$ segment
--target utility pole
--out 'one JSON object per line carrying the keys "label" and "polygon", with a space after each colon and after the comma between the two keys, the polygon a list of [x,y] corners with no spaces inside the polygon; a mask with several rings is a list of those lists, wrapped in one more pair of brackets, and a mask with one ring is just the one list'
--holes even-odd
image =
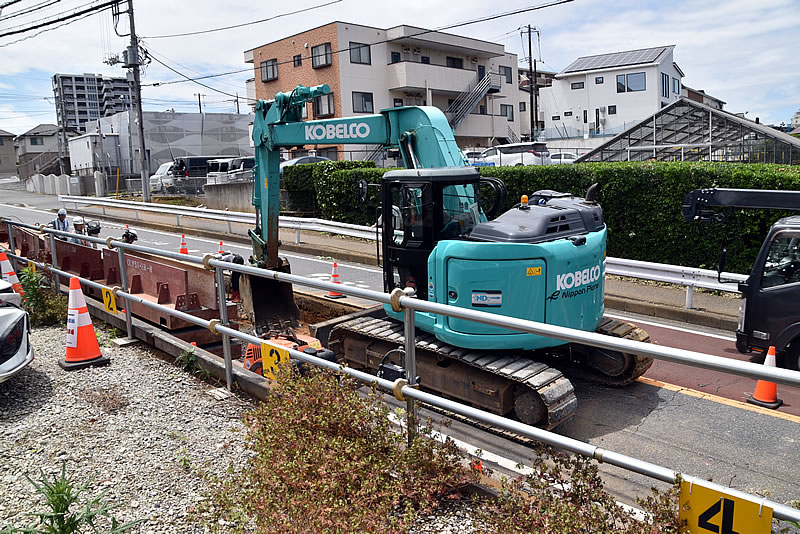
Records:
{"label": "utility pole", "polygon": [[529,63],[529,74],[531,78],[529,81],[529,101],[530,133],[529,141],[534,142],[536,138],[535,134],[537,125],[534,121],[537,120],[535,108],[537,104],[534,95],[537,83],[536,76],[533,65],[534,65],[532,53],[532,40],[531,36],[532,32],[532,28],[528,24]]}
{"label": "utility pole", "polygon": [[128,49],[127,62],[125,66],[131,68],[133,72],[134,93],[138,126],[140,159],[141,175],[143,198],[145,202],[150,202],[149,173],[149,167],[147,161],[147,156],[145,147],[141,92],[140,75],[140,65],[138,39],[136,38],[133,5],[133,0],[127,0],[130,30],[130,45]]}
{"label": "utility pole", "polygon": [[197,96],[198,100],[198,105],[199,113],[203,114],[202,113],[202,110],[201,97],[206,95],[200,93],[196,93],[195,96]]}
{"label": "utility pole", "polygon": [[237,114],[240,114],[238,91],[236,94],[235,105],[236,103],[236,110]]}

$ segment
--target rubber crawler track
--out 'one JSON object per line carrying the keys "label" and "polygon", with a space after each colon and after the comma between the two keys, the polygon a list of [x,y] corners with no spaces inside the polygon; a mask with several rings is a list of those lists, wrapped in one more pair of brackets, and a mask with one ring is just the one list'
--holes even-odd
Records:
{"label": "rubber crawler track", "polygon": [[[629,385],[648,370],[653,362],[653,358],[632,355],[635,364],[617,376],[609,376],[586,368],[582,370],[581,374],[598,383],[615,386],[622,386]],[[649,342],[650,338],[646,331],[630,323],[604,317],[596,329],[597,333],[619,338],[643,342]]]}

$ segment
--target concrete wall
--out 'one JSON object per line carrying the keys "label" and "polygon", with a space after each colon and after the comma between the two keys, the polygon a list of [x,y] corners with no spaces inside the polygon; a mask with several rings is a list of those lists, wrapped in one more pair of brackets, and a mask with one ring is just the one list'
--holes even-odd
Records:
{"label": "concrete wall", "polygon": [[93,194],[95,190],[94,177],[83,177],[71,176],[64,174],[59,176],[54,174],[47,175],[35,174],[25,181],[25,187],[27,191],[41,194],[58,195],[72,195]]}
{"label": "concrete wall", "polygon": [[212,209],[216,209],[255,213],[255,207],[251,204],[252,196],[251,182],[238,182],[240,183],[222,184],[212,184],[204,186],[205,196],[205,204]]}

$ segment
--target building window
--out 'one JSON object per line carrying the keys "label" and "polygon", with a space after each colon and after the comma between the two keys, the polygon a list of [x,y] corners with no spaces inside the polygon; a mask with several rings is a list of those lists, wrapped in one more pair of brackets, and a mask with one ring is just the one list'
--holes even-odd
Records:
{"label": "building window", "polygon": [[565,111],[563,114],[564,117],[571,117],[573,115],[572,111]]}
{"label": "building window", "polygon": [[43,144],[43,138],[41,137],[31,137],[30,140],[30,145],[35,146],[42,146]]}
{"label": "building window", "polygon": [[353,111],[356,113],[374,113],[373,102],[373,94],[364,92],[352,92],[353,104]]}
{"label": "building window", "polygon": [[401,54],[398,52],[392,51],[391,54],[391,63],[397,63],[401,61]]}
{"label": "building window", "polygon": [[669,74],[665,73],[661,73],[661,85],[662,97],[669,98],[670,94],[670,78]]}
{"label": "building window", "polygon": [[514,120],[513,107],[512,105],[500,104],[500,116],[506,116],[507,120],[510,122]]}
{"label": "building window", "polygon": [[277,59],[271,59],[261,63],[261,76],[262,82],[265,82],[277,79],[278,75],[277,68]]}
{"label": "building window", "polygon": [[680,94],[680,80],[677,78],[672,78],[672,89],[674,94]]}
{"label": "building window", "polygon": [[583,121],[585,124],[588,123],[588,110],[583,110]]}
{"label": "building window", "polygon": [[4,145],[4,141],[1,137],[0,139],[0,146],[3,146]]}
{"label": "building window", "polygon": [[584,82],[572,82],[571,85],[571,89],[574,90],[580,89],[584,89]]}
{"label": "building window", "polygon": [[360,64],[371,64],[370,48],[368,44],[349,42],[350,52],[350,59],[351,63]]}
{"label": "building window", "polygon": [[644,72],[635,73],[624,75],[617,75],[617,93],[645,91],[646,89],[646,76]]}
{"label": "building window", "polygon": [[604,79],[603,76],[598,76],[596,77],[595,78],[595,84],[602,84],[604,83]]}
{"label": "building window", "polygon": [[321,67],[330,66],[332,63],[331,43],[327,42],[312,48],[312,67],[316,69]]}
{"label": "building window", "polygon": [[447,56],[446,59],[446,66],[452,68],[463,69],[463,59],[449,56]]}
{"label": "building window", "polygon": [[513,83],[513,71],[511,67],[505,66],[499,66],[499,74],[505,77],[505,81],[510,84]]}
{"label": "building window", "polygon": [[298,54],[293,56],[293,65],[294,67],[298,67],[302,66],[302,54]]}
{"label": "building window", "polygon": [[394,98],[393,101],[393,106],[396,107],[401,107],[405,104],[403,104],[403,99],[401,98]]}
{"label": "building window", "polygon": [[608,114],[611,115],[615,115],[617,112],[617,106],[615,105],[609,105],[608,108]]}
{"label": "building window", "polygon": [[317,97],[313,100],[313,112],[315,118],[322,118],[329,117],[334,115],[334,103],[333,92],[328,94]]}
{"label": "building window", "polygon": [[553,121],[560,121],[561,119],[561,117],[557,115],[556,116],[552,116],[551,119]]}
{"label": "building window", "polygon": [[428,56],[421,56],[421,63],[424,64],[430,64],[430,57]]}
{"label": "building window", "polygon": [[519,111],[521,112],[525,112],[526,110],[526,102],[522,101],[519,104]]}

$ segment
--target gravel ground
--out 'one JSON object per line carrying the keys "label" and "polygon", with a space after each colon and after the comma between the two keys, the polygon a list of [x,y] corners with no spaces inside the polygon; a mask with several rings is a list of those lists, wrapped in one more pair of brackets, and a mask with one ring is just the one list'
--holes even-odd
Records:
{"label": "gravel ground", "polygon": [[[241,465],[246,453],[239,417],[255,403],[245,396],[233,396],[220,401],[207,394],[213,387],[159,357],[155,350],[141,344],[120,348],[108,348],[112,361],[110,366],[65,372],[56,363],[64,356],[65,336],[63,327],[36,329],[31,335],[37,357],[27,369],[0,385],[0,526],[25,526],[33,520],[25,514],[43,509],[42,501],[24,475],[38,480],[40,468],[51,477],[59,473],[62,463],[79,484],[94,478],[92,496],[108,489],[105,500],[115,507],[114,516],[119,520],[147,519],[141,526],[133,531],[148,534],[205,532],[194,511],[201,502],[207,485],[199,473],[222,475],[230,464]],[[468,533],[476,531],[470,518],[470,501],[447,502],[433,515],[421,517],[410,533]]]}

